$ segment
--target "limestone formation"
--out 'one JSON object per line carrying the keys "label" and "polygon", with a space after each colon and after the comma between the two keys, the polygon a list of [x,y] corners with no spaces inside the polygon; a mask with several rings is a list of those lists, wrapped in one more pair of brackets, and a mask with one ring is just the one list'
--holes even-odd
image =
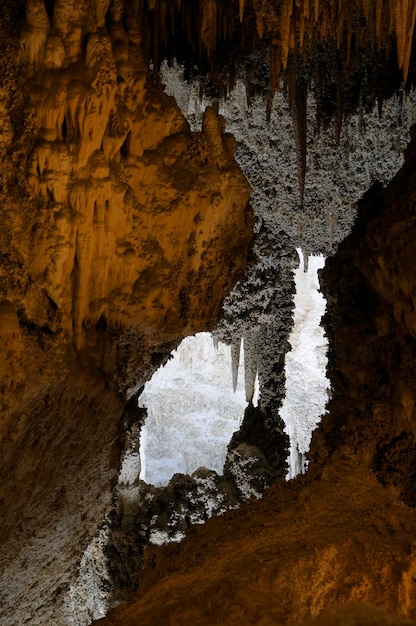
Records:
{"label": "limestone formation", "polygon": [[[215,327],[224,298],[244,270],[253,233],[249,186],[234,159],[236,141],[227,133],[216,103],[206,109],[200,133],[192,132],[174,99],[164,92],[157,72],[163,59],[184,61],[187,74],[203,77],[202,88],[224,96],[239,76],[245,81],[248,104],[257,92],[264,95],[269,118],[273,95],[279,87],[286,91],[294,123],[301,211],[306,197],[308,89],[315,95],[318,131],[335,119],[338,140],[346,115],[379,106],[407,80],[408,87],[415,81],[414,30],[415,0],[244,0],[24,0],[14,3],[0,0],[0,345],[0,512],[0,622],[6,626],[65,624],[61,605],[86,546],[110,507],[126,430],[138,428],[137,397],[142,385],[184,335]],[[260,501],[191,531],[183,545],[146,552],[139,596],[107,617],[106,624],[279,624],[308,621],[329,606],[321,621],[331,619],[333,604],[363,601],[415,621],[415,491],[414,375],[416,326],[414,265],[415,141],[408,148],[404,167],[385,192],[378,185],[364,199],[354,231],[329,264],[323,279],[329,304],[326,326],[330,341],[330,374],[333,390],[330,412],[313,440],[310,473],[294,482],[275,484]],[[249,397],[255,366],[263,368],[264,380],[281,382],[288,329],[284,323],[274,332],[260,328],[261,339],[250,352]],[[277,272],[285,285],[295,257],[287,231],[273,245],[259,228],[261,245],[281,262]],[[385,614],[365,605],[350,604],[334,612],[342,619],[389,621]],[[264,383],[260,420],[271,419],[282,398]],[[272,305],[290,325],[289,290],[273,294]],[[265,436],[254,413],[246,427],[253,447]],[[260,305],[265,294],[261,268],[255,266],[250,291],[258,281]],[[266,345],[279,353],[276,368],[262,350]],[[237,437],[235,450],[245,460],[251,451]]]}
{"label": "limestone formation", "polygon": [[139,26],[134,14],[117,14],[117,5],[107,14],[108,3],[56,1],[53,5],[29,0],[22,27],[13,15],[4,14],[3,31],[8,35],[3,90],[8,91],[2,143],[2,208],[0,285],[1,391],[1,479],[2,535],[0,596],[1,624],[59,622],[57,610],[85,546],[108,510],[118,464],[123,405],[183,336],[213,326],[218,316],[222,300],[245,265],[246,251],[252,236],[252,218],[248,207],[249,189],[223,136],[224,124],[213,108],[206,111],[203,133],[192,134],[176,104],[147,73],[138,44]]}

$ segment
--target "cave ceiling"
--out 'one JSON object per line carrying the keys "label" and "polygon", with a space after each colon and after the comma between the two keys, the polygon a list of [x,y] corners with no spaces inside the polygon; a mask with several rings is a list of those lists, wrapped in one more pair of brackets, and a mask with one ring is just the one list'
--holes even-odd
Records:
{"label": "cave ceiling", "polygon": [[[394,95],[401,99],[416,82],[416,0],[48,0],[0,1],[0,411],[0,620],[3,626],[69,624],[60,609],[85,548],[111,506],[127,426],[137,423],[135,400],[144,383],[184,336],[217,326],[223,301],[253,259],[254,210],[250,203],[250,185],[237,161],[239,147],[219,112],[218,98],[231,99],[232,89],[242,83],[247,111],[261,99],[265,112],[264,125],[283,121],[272,106],[277,94],[283,94],[293,127],[299,189],[295,190],[298,215],[303,211],[308,141],[308,104],[313,96],[317,132],[333,125],[335,142],[342,140],[342,127],[359,110],[383,114],[384,102]],[[332,604],[365,601],[408,619],[416,620],[414,487],[416,460],[415,316],[416,284],[414,273],[415,140],[413,136],[403,167],[386,189],[375,185],[358,207],[359,220],[321,277],[328,302],[326,329],[330,340],[329,371],[333,386],[329,411],[311,446],[312,472],[297,482],[273,487],[260,505],[241,511],[194,532],[184,547],[148,555],[139,606],[109,616],[110,624],[155,623],[230,623],[277,624],[306,620]],[[165,63],[182,65],[185,79],[197,79],[201,92],[214,101],[203,112],[200,131],[193,130],[174,98],[164,91],[158,70]],[[258,228],[256,253],[273,258],[282,284],[293,269],[297,221],[289,233],[282,228],[278,244]],[[287,346],[286,335],[264,333],[263,343],[279,352],[279,373]],[[283,301],[275,300],[288,334],[290,323],[290,285]],[[345,609],[370,623],[385,619],[370,607]],[[275,410],[282,398],[266,388],[269,405]],[[274,364],[263,354],[264,369],[275,373]],[[316,569],[318,582],[304,594]],[[294,535],[289,531],[296,515],[300,523]],[[265,591],[264,604],[252,600]],[[207,606],[202,599],[207,594],[215,599]],[[279,588],[279,607],[271,606]],[[282,580],[295,580],[290,590]]]}

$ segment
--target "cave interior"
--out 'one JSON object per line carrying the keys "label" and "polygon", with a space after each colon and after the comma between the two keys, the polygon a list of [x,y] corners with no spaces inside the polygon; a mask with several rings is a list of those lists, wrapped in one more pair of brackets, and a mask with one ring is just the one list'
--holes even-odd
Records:
{"label": "cave interior", "polygon": [[[0,343],[0,622],[5,626],[18,624],[72,626],[94,623],[117,626],[150,625],[387,625],[416,623],[416,37],[416,0],[20,0],[14,4],[0,0]],[[206,331],[229,345],[235,362],[243,339],[247,406],[241,428],[231,438],[222,476],[202,467],[191,476],[176,475],[162,490],[137,480],[127,487],[117,478],[125,455],[136,450],[147,412],[137,404],[145,384],[185,337]],[[285,394],[285,361],[293,319],[294,271],[298,262],[296,250],[327,257],[318,279],[328,306],[322,322],[329,345],[327,373],[331,386],[326,411],[311,440],[306,473],[286,482],[288,442],[279,413]],[[151,545],[156,534],[183,541]],[[256,376],[260,385],[260,401],[252,406]]]}

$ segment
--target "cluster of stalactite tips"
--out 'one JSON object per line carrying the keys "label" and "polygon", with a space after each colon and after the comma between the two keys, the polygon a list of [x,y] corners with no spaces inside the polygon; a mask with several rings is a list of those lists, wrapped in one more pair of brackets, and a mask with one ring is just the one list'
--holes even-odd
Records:
{"label": "cluster of stalactite tips", "polygon": [[326,126],[329,120],[335,118],[337,139],[339,138],[344,117],[362,107],[372,108],[377,102],[381,110],[383,100],[391,96],[403,81],[414,82],[415,68],[411,66],[416,3],[406,0],[303,0],[280,0],[274,3],[267,0],[174,0],[137,0],[136,9],[144,26],[142,44],[145,58],[157,68],[164,58],[178,60],[184,63],[190,75],[207,76],[205,88],[211,90],[214,95],[226,96],[239,76],[245,81],[249,104],[253,95],[260,92],[265,95],[268,115],[271,109],[273,95],[280,87],[287,92],[294,119],[297,138],[301,204],[303,204],[303,185],[306,163],[306,108],[308,91],[313,91],[317,106],[318,126]]}
{"label": "cluster of stalactite tips", "polygon": [[322,44],[334,46],[346,53],[347,67],[355,50],[377,50],[389,55],[394,47],[397,55],[397,62],[406,81],[409,70],[416,10],[416,5],[408,0],[329,0],[323,2],[319,0],[280,0],[276,3],[265,0],[199,0],[195,2],[191,0],[136,0],[134,9],[146,27],[143,42],[148,57],[157,65],[164,52],[168,58],[172,54],[182,54],[181,46],[186,46],[188,54],[193,53],[195,61],[200,62],[205,58],[213,58],[218,69],[218,58],[216,54],[224,43],[229,43],[229,68],[235,67],[233,55],[261,50],[270,52],[270,74],[272,87],[277,87],[282,70],[286,70],[295,56],[304,60]]}
{"label": "cluster of stalactite tips", "polygon": [[359,108],[373,108],[377,101],[381,110],[383,100],[399,88],[404,80],[413,85],[416,74],[416,67],[411,63],[416,15],[416,3],[409,0],[312,0],[281,0],[274,2],[267,0],[113,0],[95,0],[92,13],[86,0],[70,6],[63,0],[45,3],[44,11],[40,10],[43,0],[30,0],[26,5],[26,21],[36,27],[45,28],[46,12],[52,30],[60,31],[60,22],[65,16],[65,23],[84,24],[85,34],[91,32],[91,15],[96,15],[96,28],[108,28],[123,15],[125,21],[137,20],[139,27],[137,35],[146,65],[158,69],[164,59],[184,63],[188,76],[197,75],[205,82],[205,90],[216,96],[226,96],[240,76],[245,81],[248,101],[258,92],[265,95],[269,114],[274,93],[281,88],[287,92],[294,119],[298,151],[298,168],[300,184],[300,202],[302,206],[306,161],[306,111],[308,91],[313,91],[317,106],[318,126],[325,126],[335,117],[336,133],[339,138],[344,118]]}

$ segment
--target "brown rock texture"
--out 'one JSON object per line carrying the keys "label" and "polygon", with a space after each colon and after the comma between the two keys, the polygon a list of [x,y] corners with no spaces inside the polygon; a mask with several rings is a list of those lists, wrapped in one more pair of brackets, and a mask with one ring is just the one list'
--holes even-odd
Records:
{"label": "brown rock texture", "polygon": [[120,626],[170,624],[232,625],[240,623],[258,625],[302,623],[311,616],[318,616],[325,607],[360,601],[368,602],[392,613],[400,613],[412,621],[415,617],[414,589],[414,514],[397,500],[389,496],[373,474],[361,465],[342,461],[333,464],[321,475],[271,488],[260,501],[194,529],[179,547],[148,550],[141,593],[129,603],[111,612],[106,620],[98,620],[99,625]]}
{"label": "brown rock texture", "polygon": [[101,522],[111,500],[110,487],[116,477],[122,406],[182,337],[213,326],[219,314],[221,302],[244,267],[252,232],[248,185],[235,162],[224,131],[224,123],[212,107],[206,112],[202,133],[192,134],[173,98],[168,97],[146,71],[139,47],[140,33],[137,21],[120,3],[59,1],[45,5],[42,0],[27,0],[23,14],[2,5],[4,121],[1,128],[0,333],[1,349],[0,374],[1,542],[0,623],[46,623],[60,601],[88,539]]}

